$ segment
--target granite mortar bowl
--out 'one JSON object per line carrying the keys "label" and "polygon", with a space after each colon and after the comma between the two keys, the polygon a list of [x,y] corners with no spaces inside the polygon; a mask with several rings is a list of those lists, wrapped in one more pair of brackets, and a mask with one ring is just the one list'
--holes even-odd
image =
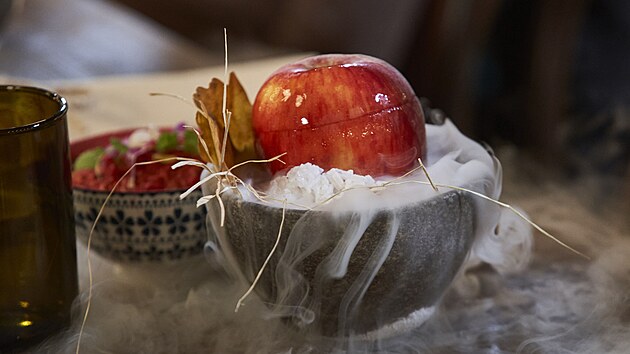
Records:
{"label": "granite mortar bowl", "polygon": [[[121,262],[146,263],[174,262],[201,255],[208,235],[205,227],[206,213],[205,208],[196,208],[196,200],[202,196],[201,191],[196,191],[183,200],[178,197],[186,190],[172,190],[136,192],[114,192],[108,201],[97,223],[92,235],[91,250],[106,258]],[[90,231],[101,207],[110,191],[73,187],[73,194],[75,214],[76,232],[78,239],[87,244]],[[122,138],[128,136],[134,129],[127,129],[73,141],[71,145],[71,156],[72,162],[81,152],[95,147],[108,145],[111,138]]]}
{"label": "granite mortar bowl", "polygon": [[[397,232],[388,255],[367,289],[351,318],[341,318],[340,311],[347,295],[355,283],[360,281],[361,274],[370,258],[390,230],[391,211],[378,212],[352,252],[346,274],[339,279],[330,279],[325,282],[315,281],[319,266],[331,252],[344,233],[350,215],[335,216],[336,222],[332,232],[324,232],[324,245],[301,260],[294,268],[308,283],[310,289],[306,302],[313,300],[313,294],[318,294],[319,312],[311,324],[297,326],[318,336],[329,337],[362,336],[371,339],[396,335],[401,323],[409,319],[414,312],[434,308],[466,259],[474,240],[474,213],[473,200],[469,194],[459,191],[450,191],[424,201],[408,204],[394,210],[399,220]],[[226,216],[223,237],[219,237],[220,248],[225,252],[230,252],[241,273],[251,283],[276,241],[282,216],[282,208],[246,201],[231,194],[224,197]],[[278,248],[266,268],[255,290],[264,302],[274,304],[278,293],[276,276],[277,268],[292,229],[305,214],[304,210],[287,209],[282,233]],[[318,220],[330,219],[329,211],[309,211],[321,214],[309,217],[313,231],[318,227]],[[216,204],[210,207],[210,216],[217,215]],[[289,316],[285,321],[295,323],[297,318]],[[419,327],[426,318],[410,326]],[[389,333],[382,332],[389,326]]]}

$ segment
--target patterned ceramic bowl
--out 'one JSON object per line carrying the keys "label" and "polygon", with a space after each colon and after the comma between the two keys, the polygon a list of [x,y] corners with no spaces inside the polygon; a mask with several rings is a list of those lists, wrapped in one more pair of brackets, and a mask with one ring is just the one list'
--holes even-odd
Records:
{"label": "patterned ceramic bowl", "polygon": [[[205,208],[196,208],[196,201],[202,195],[200,191],[196,191],[183,200],[178,199],[183,190],[172,190],[170,191],[133,192],[114,192],[107,203],[92,235],[91,249],[102,256],[116,261],[133,262],[166,262],[178,260],[201,254],[207,238],[205,223],[206,217]],[[109,192],[74,187],[73,191],[77,237],[86,244],[95,219]],[[81,152],[94,147],[107,145],[111,137],[123,137],[129,134],[130,130],[96,136],[73,142],[71,146],[71,155],[74,160]]]}

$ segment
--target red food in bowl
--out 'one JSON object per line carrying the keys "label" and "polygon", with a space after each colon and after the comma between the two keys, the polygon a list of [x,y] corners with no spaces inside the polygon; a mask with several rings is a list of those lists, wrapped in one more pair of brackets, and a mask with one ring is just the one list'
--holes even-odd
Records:
{"label": "red food in bowl", "polygon": [[[121,181],[110,197],[109,192],[131,164],[126,153],[116,153],[107,148],[99,156],[82,160],[81,155],[96,148],[110,146],[112,137],[122,142],[137,129],[128,129],[76,140],[71,143],[71,158],[77,170],[72,172],[76,230],[77,238],[87,245],[89,238],[94,252],[108,259],[121,262],[146,263],[174,262],[202,255],[205,242],[208,236],[205,226],[206,214],[205,208],[197,208],[196,201],[203,195],[199,189],[186,198],[180,199],[181,193],[198,181],[201,170],[193,166],[184,166],[174,170],[169,167],[176,161],[137,166],[132,170],[134,185],[130,185],[128,177]],[[136,162],[151,161],[157,159],[149,148],[142,154],[133,153]],[[159,149],[170,156],[199,158],[193,154],[182,151]],[[142,147],[154,146],[152,141]],[[174,129],[166,129],[161,132],[172,132]],[[196,135],[193,139],[196,147]],[[94,171],[98,165],[98,174]],[[119,156],[124,159],[116,161]],[[176,128],[180,134],[181,128]]]}
{"label": "red food in bowl", "polygon": [[[177,160],[162,162],[157,162],[146,165],[136,165],[116,187],[116,192],[138,192],[183,190],[188,188],[199,180],[200,171],[199,167],[185,166],[175,169],[170,168]],[[104,156],[99,165],[98,173],[93,169],[86,169],[72,170],[72,182],[74,188],[103,191],[110,191],[120,179],[129,169],[133,163],[108,156]],[[83,152],[99,147],[105,147],[109,145],[112,138],[121,139],[128,137],[135,129],[129,129],[103,134],[71,142],[71,157],[73,162]],[[137,156],[135,162],[157,161],[156,150],[152,149]],[[169,151],[168,155],[185,158],[199,159],[199,156],[180,150]]]}
{"label": "red food in bowl", "polygon": [[[121,181],[116,189],[119,192],[130,191],[137,192],[146,191],[169,190],[187,189],[199,180],[200,168],[189,166],[184,166],[174,170],[170,168],[175,161],[167,163],[155,163],[150,165],[138,166],[135,167],[134,176],[128,175]],[[110,163],[101,176],[97,176],[94,170],[78,170],[72,172],[72,183],[75,188],[79,188],[97,190],[111,190],[119,179],[123,176],[126,170],[119,168],[114,162]],[[151,161],[150,157],[140,159],[136,162]],[[179,157],[193,157],[187,156],[182,152]],[[134,178],[134,182],[130,183],[130,178]]]}

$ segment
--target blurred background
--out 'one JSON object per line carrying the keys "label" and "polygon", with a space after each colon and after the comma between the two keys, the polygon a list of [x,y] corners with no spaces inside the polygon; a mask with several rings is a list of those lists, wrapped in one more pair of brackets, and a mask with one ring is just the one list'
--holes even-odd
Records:
{"label": "blurred background", "polygon": [[135,0],[0,0],[0,75],[48,80],[180,70],[223,63],[223,27],[229,30],[230,61],[245,61],[298,52],[321,52],[364,53],[385,59],[402,71],[420,96],[427,97],[432,107],[438,107],[468,135],[497,147],[506,146],[516,149],[523,160],[532,161],[534,167],[563,180],[586,182],[593,194],[602,198],[617,197],[625,204],[630,190],[630,2],[622,0],[398,0],[392,1],[362,0],[191,0],[167,1]]}

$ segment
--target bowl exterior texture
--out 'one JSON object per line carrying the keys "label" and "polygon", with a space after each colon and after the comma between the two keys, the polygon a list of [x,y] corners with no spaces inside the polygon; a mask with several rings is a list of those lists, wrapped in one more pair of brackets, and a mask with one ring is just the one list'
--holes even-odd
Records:
{"label": "bowl exterior texture", "polygon": [[[321,276],[321,264],[331,253],[343,236],[351,215],[335,215],[335,225],[323,233],[318,231],[319,224],[330,222],[330,216],[322,212],[320,223],[317,216],[308,218],[310,225],[301,225],[300,230],[325,239],[315,251],[309,251],[292,268],[308,283],[309,291],[304,302],[294,305],[317,308],[313,323],[297,325],[319,335],[334,337],[369,333],[406,318],[415,311],[435,306],[461,267],[474,241],[474,213],[472,197],[462,192],[451,191],[422,202],[407,205],[397,210],[378,212],[363,234],[351,255],[346,274],[339,278]],[[271,250],[276,239],[282,216],[282,209],[245,201],[239,198],[226,198],[226,236],[220,240],[221,248],[231,251],[241,272],[251,282]],[[282,259],[289,237],[301,237],[289,233],[305,212],[298,210],[287,210],[279,247],[267,267],[256,289],[263,301],[273,304],[277,303],[278,287],[278,270],[282,268]],[[365,272],[373,263],[375,253],[390,246],[387,256],[361,297],[351,296],[365,279]],[[384,245],[392,229],[396,232],[393,244]],[[347,312],[349,299],[353,311]],[[308,244],[310,234],[303,238]],[[295,317],[286,320],[295,322]]]}
{"label": "bowl exterior texture", "polygon": [[[181,200],[179,199],[180,191],[171,192],[114,193],[108,202],[93,232],[91,243],[91,249],[102,256],[114,260],[132,262],[169,262],[201,254],[208,235],[205,226],[206,213],[205,208],[196,208],[196,201],[201,195],[200,190]],[[87,244],[89,234],[100,209],[107,196],[107,192],[73,189],[75,211],[76,233],[78,238]]]}

